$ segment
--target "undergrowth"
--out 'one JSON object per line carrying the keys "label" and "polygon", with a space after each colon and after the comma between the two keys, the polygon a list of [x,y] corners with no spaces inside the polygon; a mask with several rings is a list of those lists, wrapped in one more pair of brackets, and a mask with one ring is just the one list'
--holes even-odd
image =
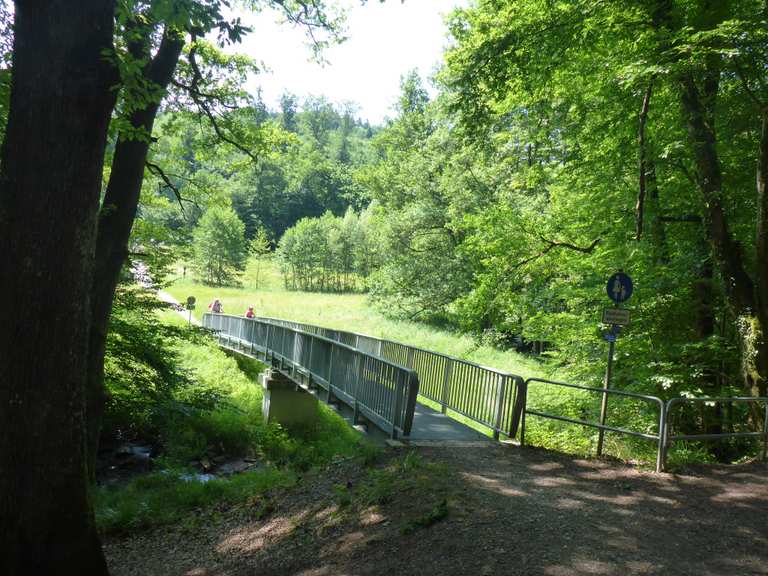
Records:
{"label": "undergrowth", "polygon": [[[185,379],[185,385],[173,389],[172,400],[178,408],[153,425],[161,456],[155,460],[163,469],[122,484],[98,487],[95,494],[97,526],[104,533],[123,533],[179,521],[194,511],[204,510],[215,503],[233,503],[276,489],[292,485],[309,469],[322,466],[339,459],[356,458],[367,463],[377,450],[322,403],[318,404],[318,421],[312,426],[286,428],[264,422],[262,414],[262,389],[256,378],[265,366],[256,361],[223,352],[209,339],[193,329],[194,337],[173,339],[171,350]],[[198,482],[195,475],[205,463],[244,457],[253,461],[258,469],[224,478]],[[172,313],[162,313],[164,324],[181,325],[184,320]],[[211,403],[204,405],[190,401],[202,397],[214,399]]]}

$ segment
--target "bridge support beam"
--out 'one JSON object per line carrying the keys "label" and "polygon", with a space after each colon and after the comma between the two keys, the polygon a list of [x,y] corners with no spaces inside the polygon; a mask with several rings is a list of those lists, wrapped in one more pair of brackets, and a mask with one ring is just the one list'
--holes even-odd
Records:
{"label": "bridge support beam", "polygon": [[298,424],[305,425],[314,423],[318,416],[317,400],[315,396],[307,392],[287,376],[276,370],[268,369],[262,373],[262,385],[264,389],[264,393],[262,410],[265,422],[276,422],[282,425],[294,425]]}

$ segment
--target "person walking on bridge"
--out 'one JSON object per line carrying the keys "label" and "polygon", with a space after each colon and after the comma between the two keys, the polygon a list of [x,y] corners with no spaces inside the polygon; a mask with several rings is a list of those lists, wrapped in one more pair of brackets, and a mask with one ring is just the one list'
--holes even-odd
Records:
{"label": "person walking on bridge", "polygon": [[247,310],[244,316],[249,319],[253,319],[256,316],[254,312],[253,306],[248,306]]}
{"label": "person walking on bridge", "polygon": [[209,303],[208,310],[213,313],[217,313],[218,314],[223,313],[223,306],[221,302],[217,297],[210,305]]}

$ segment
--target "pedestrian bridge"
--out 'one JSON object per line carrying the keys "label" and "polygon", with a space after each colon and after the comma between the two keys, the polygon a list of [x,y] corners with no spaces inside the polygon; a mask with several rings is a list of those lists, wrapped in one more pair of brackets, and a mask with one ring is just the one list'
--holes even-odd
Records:
{"label": "pedestrian bridge", "polygon": [[[684,440],[720,440],[725,438],[750,437],[763,441],[763,460],[768,452],[768,397],[710,397],[698,398],[676,397],[664,401],[659,397],[620,390],[585,386],[545,379],[522,377],[435,352],[379,338],[274,318],[248,318],[219,314],[203,314],[203,326],[214,331],[222,347],[266,361],[306,389],[318,391],[329,402],[335,400],[351,408],[353,425],[362,419],[382,430],[392,438],[415,440],[472,441],[518,437],[521,445],[525,442],[526,418],[532,416],[593,428],[599,431],[598,456],[601,450],[603,433],[612,432],[653,441],[657,447],[656,470],[663,470],[668,448],[674,442]],[[598,421],[585,415],[580,418],[546,412],[530,401],[529,388],[534,396],[543,389],[574,390],[600,400],[604,409],[610,397],[630,413],[645,413],[647,423],[632,429],[608,422],[603,408]],[[742,422],[731,422],[730,429],[717,432],[676,431],[675,426],[684,410],[699,410],[705,405],[718,406],[746,405]],[[618,408],[610,415],[621,422]],[[762,411],[764,415],[761,419],[749,417]],[[755,429],[754,422],[760,422],[760,429]]]}
{"label": "pedestrian bridge", "polygon": [[[203,326],[215,331],[220,346],[264,361],[287,375],[295,382],[306,389],[315,391],[328,402],[335,401],[348,407],[352,412],[352,423],[356,424],[362,420],[385,432],[391,438],[402,438],[411,441],[489,441],[488,436],[446,415],[447,406],[440,411],[416,402],[418,397],[429,402],[423,382],[415,370],[383,355],[371,353],[371,342],[364,342],[365,336],[355,335],[355,346],[348,344],[351,340],[349,333],[274,319],[262,318],[249,319],[242,317],[219,314],[204,314]],[[389,350],[382,339],[376,350]],[[404,353],[406,358],[415,358],[415,348],[413,354]],[[368,349],[362,348],[367,343]]]}

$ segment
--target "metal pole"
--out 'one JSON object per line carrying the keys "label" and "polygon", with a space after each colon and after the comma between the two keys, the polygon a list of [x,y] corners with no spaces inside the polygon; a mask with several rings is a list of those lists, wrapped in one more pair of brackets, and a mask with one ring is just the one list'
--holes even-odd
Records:
{"label": "metal pole", "polygon": [[764,417],[764,441],[762,457],[764,463],[768,454],[768,403],[766,403]]}
{"label": "metal pole", "polygon": [[525,446],[526,415],[527,405],[527,380],[523,385],[519,394],[522,393],[523,395],[523,400],[521,413],[520,434],[520,446],[523,447]]}
{"label": "metal pole", "polygon": [[508,380],[506,376],[500,376],[498,382],[498,386],[496,402],[497,402],[495,420],[495,427],[493,433],[494,440],[499,440],[500,433],[502,422],[504,405],[505,395]]}
{"label": "metal pole", "polygon": [[333,343],[329,343],[330,345],[330,350],[328,367],[328,371],[327,386],[328,384],[326,399],[326,403],[330,404],[332,396],[332,383],[331,383],[333,367],[333,353],[335,346]]}
{"label": "metal pole", "polygon": [[410,347],[409,347],[407,351],[406,366],[407,368],[412,369],[413,367],[414,353],[414,349]]}
{"label": "metal pole", "polygon": [[[611,380],[612,374],[613,360],[615,345],[615,341],[610,341],[609,344],[608,358],[606,374],[604,381],[604,390],[610,389]],[[603,392],[601,402],[599,424],[604,425],[605,423],[607,410],[608,396],[607,392]],[[601,456],[603,447],[604,435],[604,430],[600,428],[599,432],[597,448],[597,456]]]}
{"label": "metal pole", "polygon": [[666,403],[660,403],[660,410],[658,434],[659,435],[656,468],[656,472],[659,473],[664,471],[665,464],[666,424]]}
{"label": "metal pole", "polygon": [[450,382],[452,375],[453,360],[449,358],[445,358],[445,365],[443,373],[443,387],[441,397],[441,412],[446,415],[449,400],[450,390]]}

